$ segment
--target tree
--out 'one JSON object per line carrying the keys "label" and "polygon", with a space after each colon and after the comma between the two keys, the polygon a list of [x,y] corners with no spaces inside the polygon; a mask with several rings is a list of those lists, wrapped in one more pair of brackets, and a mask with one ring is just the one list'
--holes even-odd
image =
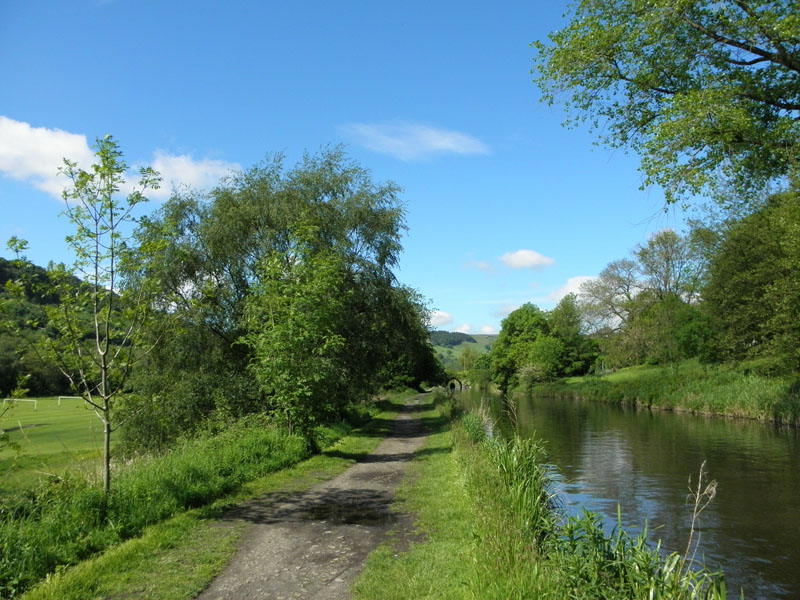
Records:
{"label": "tree", "polygon": [[[158,328],[166,338],[137,373],[132,385],[149,401],[158,421],[134,419],[124,431],[159,446],[200,425],[210,414],[227,420],[251,412],[270,411],[300,428],[335,415],[345,401],[359,401],[380,386],[405,385],[436,377],[438,365],[429,346],[426,325],[427,311],[417,293],[398,284],[391,269],[397,264],[405,216],[394,182],[375,183],[368,171],[347,158],[339,146],[305,157],[294,168],[286,169],[279,155],[225,179],[209,192],[182,191],[173,195],[153,216],[143,220],[137,232],[138,243],[153,249],[142,272],[159,286],[158,305],[171,315],[170,327]],[[301,378],[296,389],[278,379],[278,363]],[[326,347],[318,372],[314,371],[313,339]],[[328,400],[313,376],[331,386]],[[290,331],[302,331],[309,339],[293,339]],[[325,305],[317,306],[304,300],[303,293]]]}
{"label": "tree", "polygon": [[545,101],[551,103],[567,91],[568,125],[588,120],[601,134],[600,141],[613,147],[630,147],[640,154],[645,185],[660,184],[665,190],[668,202],[705,191],[718,191],[731,184],[740,194],[755,191],[787,175],[797,174],[800,133],[800,23],[796,0],[582,0],[574,2],[572,19],[566,27],[549,35],[551,44],[535,41],[537,80]]}
{"label": "tree", "polygon": [[[104,467],[103,487],[106,494],[110,488],[111,435],[119,426],[113,411],[116,400],[122,394],[131,371],[145,349],[140,345],[142,330],[153,311],[146,286],[121,288],[121,263],[130,261],[126,268],[129,272],[137,272],[137,254],[130,252],[126,243],[126,233],[134,219],[134,208],[146,200],[142,192],[158,187],[159,175],[148,167],[141,168],[138,185],[125,197],[119,196],[127,167],[117,143],[110,135],[96,141],[96,163],[87,171],[66,159],[61,171],[72,183],[63,193],[67,214],[77,231],[66,239],[76,257],[74,268],[68,269],[61,265],[51,270],[50,277],[54,283],[62,305],[47,310],[50,323],[57,331],[57,336],[47,345],[54,353],[62,372],[102,421],[104,433],[103,463]],[[82,280],[79,286],[73,282],[76,275]]]}
{"label": "tree", "polygon": [[492,348],[491,357],[491,372],[493,380],[503,394],[507,394],[509,390],[518,384],[518,372],[526,362],[531,353],[531,349],[540,332],[547,333],[547,324],[546,313],[531,303],[526,303],[508,315],[501,323],[501,330]]}
{"label": "tree", "polygon": [[697,338],[705,329],[699,325],[698,303],[700,283],[703,279],[706,266],[706,257],[692,241],[692,236],[682,236],[667,228],[656,233],[644,244],[638,245],[631,253],[631,258],[614,261],[605,268],[597,279],[585,282],[581,288],[581,305],[592,329],[599,334],[604,354],[618,364],[633,364],[648,361],[659,363],[671,363],[696,354],[702,344]]}
{"label": "tree", "polygon": [[353,287],[346,284],[347,271],[340,257],[331,252],[313,253],[308,242],[301,237],[294,252],[290,254],[274,252],[262,262],[262,277],[248,304],[250,332],[248,342],[255,352],[251,366],[263,390],[270,398],[272,410],[288,428],[290,432],[298,431],[308,438],[312,426],[338,410],[347,402],[349,386],[346,367],[348,344],[345,335]]}
{"label": "tree", "polygon": [[708,282],[703,291],[704,307],[713,331],[713,349],[719,358],[733,360],[752,358],[772,359],[784,370],[800,370],[800,190],[792,190],[772,196],[764,206],[747,216],[730,223],[723,232],[721,241],[711,256]]}

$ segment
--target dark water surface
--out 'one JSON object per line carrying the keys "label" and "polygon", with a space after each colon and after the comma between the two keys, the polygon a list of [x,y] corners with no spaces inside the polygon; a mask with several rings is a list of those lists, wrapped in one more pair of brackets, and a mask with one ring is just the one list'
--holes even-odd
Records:
{"label": "dark water surface", "polygon": [[[746,598],[800,598],[800,437],[797,430],[778,429],[755,422],[626,409],[604,404],[564,400],[518,398],[516,410],[516,430],[520,435],[543,440],[551,462],[558,467],[557,486],[568,514],[579,514],[583,508],[605,515],[608,531],[616,524],[618,503],[621,509],[623,525],[631,533],[638,532],[647,523],[650,540],[660,539],[666,551],[685,551],[688,539],[691,508],[687,502],[689,476],[696,485],[698,472],[704,459],[709,477],[718,481],[717,496],[700,517],[700,543],[697,557],[704,556],[708,567],[723,569],[730,598],[737,598],[742,587]],[[497,397],[484,399],[500,429],[512,429],[510,417]],[[481,402],[481,393],[464,391],[464,400],[473,406]]]}

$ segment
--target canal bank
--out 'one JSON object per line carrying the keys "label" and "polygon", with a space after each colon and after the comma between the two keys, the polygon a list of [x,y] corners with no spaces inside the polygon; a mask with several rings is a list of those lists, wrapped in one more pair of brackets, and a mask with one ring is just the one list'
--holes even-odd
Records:
{"label": "canal bank", "polygon": [[695,360],[688,360],[672,366],[633,366],[600,376],[592,375],[562,379],[554,382],[540,383],[520,392],[526,395],[586,400],[616,404],[627,407],[639,407],[688,413],[706,416],[721,416],[750,419],[780,425],[800,427],[800,380],[791,376],[771,376],[752,369],[727,365],[704,367]]}
{"label": "canal bank", "polygon": [[[718,580],[689,570],[689,563],[677,554],[665,558],[641,540],[619,531],[614,535],[604,535],[599,517],[587,514],[564,524],[548,483],[551,474],[538,442],[517,437],[507,443],[501,438],[484,440],[484,421],[474,414],[458,420],[452,428],[445,424],[430,436],[428,445],[419,452],[412,468],[412,475],[399,492],[402,508],[416,513],[419,541],[403,552],[389,543],[371,557],[365,570],[353,589],[355,599],[427,597],[432,598],[619,598],[652,597],[666,598],[725,597]],[[452,404],[439,403],[439,411],[447,413]]]}
{"label": "canal bank", "polygon": [[710,567],[723,569],[730,597],[737,597],[741,587],[747,598],[800,598],[800,575],[795,568],[800,562],[800,549],[796,542],[800,529],[800,439],[795,428],[781,428],[748,420],[708,418],[670,412],[645,410],[613,404],[550,398],[518,398],[511,406],[496,396],[484,396],[476,392],[463,394],[464,404],[484,408],[501,432],[540,439],[555,470],[555,490],[562,499],[567,514],[578,515],[586,508],[603,516],[604,529],[611,531],[617,523],[618,507],[625,530],[635,533],[647,524],[650,541],[660,540],[666,552],[685,550],[692,515],[687,502],[689,476],[695,483],[701,464],[705,461],[709,476],[718,481],[717,496],[700,518],[698,557],[704,556]]}

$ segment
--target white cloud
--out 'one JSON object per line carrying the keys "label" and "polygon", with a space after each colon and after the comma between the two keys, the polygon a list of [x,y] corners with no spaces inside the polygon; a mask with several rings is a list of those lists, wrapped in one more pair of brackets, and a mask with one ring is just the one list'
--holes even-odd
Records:
{"label": "white cloud", "polygon": [[566,284],[560,287],[556,290],[547,295],[547,299],[554,302],[558,302],[563,298],[570,293],[579,294],[581,285],[585,282],[596,279],[598,278],[595,276],[576,276],[568,279]]}
{"label": "white cloud", "polygon": [[156,150],[150,166],[161,174],[162,178],[161,189],[146,194],[151,197],[165,199],[169,196],[172,189],[184,186],[193,189],[204,189],[215,186],[222,177],[241,169],[239,164],[225,161],[205,158],[197,160],[189,155],[171,155],[162,150]]}
{"label": "white cloud", "polygon": [[465,323],[455,328],[455,332],[466,333],[464,334],[469,333],[471,329],[471,325],[469,323]]}
{"label": "white cloud", "polygon": [[555,264],[555,260],[532,250],[521,249],[514,252],[507,253],[500,257],[500,260],[509,267],[514,269],[529,268],[536,270],[540,270],[548,266]]}
{"label": "white cloud", "polygon": [[341,127],[345,133],[353,137],[358,144],[376,152],[389,155],[405,161],[409,161],[426,157],[434,154],[451,153],[462,155],[489,154],[490,150],[488,146],[479,140],[465,133],[433,127],[428,125],[408,123],[387,123],[381,124],[351,123]]}
{"label": "white cloud", "polygon": [[[94,162],[95,157],[85,135],[71,133],[58,129],[38,127],[0,115],[0,172],[3,176],[30,183],[33,187],[60,199],[61,192],[68,184],[66,177],[58,174],[58,169],[62,166],[64,158],[77,162],[79,167],[86,169]],[[150,165],[163,176],[161,189],[146,192],[149,198],[166,199],[173,189],[183,186],[196,189],[203,189],[215,185],[223,176],[240,169],[240,165],[221,160],[209,159],[195,159],[188,154],[172,155],[162,150],[155,150]],[[123,187],[123,191],[129,191],[137,179],[136,172],[144,163],[139,163],[127,175],[129,180]]]}
{"label": "white cloud", "polygon": [[430,325],[435,327],[439,327],[451,323],[453,320],[453,316],[449,313],[442,311],[437,310],[433,311],[430,317]]}
{"label": "white cloud", "polygon": [[7,177],[29,183],[38,189],[59,198],[66,183],[66,177],[58,175],[58,168],[62,166],[65,156],[86,169],[92,162],[93,154],[84,135],[70,133],[62,130],[37,127],[0,115],[0,173]]}
{"label": "white cloud", "polygon": [[497,329],[493,326],[489,325],[483,325],[480,329],[480,333],[483,334],[493,334],[497,333]]}

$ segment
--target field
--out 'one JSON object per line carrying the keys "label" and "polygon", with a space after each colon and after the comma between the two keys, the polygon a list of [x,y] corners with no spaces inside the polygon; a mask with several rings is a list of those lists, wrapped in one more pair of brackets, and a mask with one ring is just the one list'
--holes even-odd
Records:
{"label": "field", "polygon": [[487,353],[496,339],[497,334],[470,334],[476,341],[475,343],[471,342],[463,342],[455,346],[450,347],[439,345],[434,345],[434,350],[440,358],[445,367],[457,369],[461,369],[459,362],[459,358],[465,349],[470,348],[479,355]]}
{"label": "field", "polygon": [[61,472],[67,468],[83,467],[89,469],[97,468],[102,451],[102,423],[81,399],[63,399],[59,407],[57,397],[37,398],[37,402],[15,402],[12,407],[0,420],[0,428],[6,432],[10,446],[4,443],[0,451],[0,496],[36,481],[40,477]]}

